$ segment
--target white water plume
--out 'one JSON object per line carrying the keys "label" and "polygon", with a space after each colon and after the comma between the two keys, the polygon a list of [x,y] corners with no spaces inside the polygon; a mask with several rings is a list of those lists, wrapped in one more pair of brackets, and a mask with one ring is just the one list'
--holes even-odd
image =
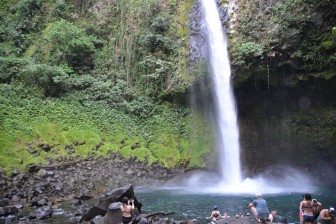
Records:
{"label": "white water plume", "polygon": [[231,73],[229,57],[227,47],[227,41],[222,26],[216,4],[214,0],[202,0],[202,4],[203,8],[205,25],[207,30],[208,44],[210,49],[209,53],[210,57],[210,62],[212,69],[213,84],[215,89],[215,100],[217,113],[218,135],[218,143],[222,177],[223,182],[227,185],[235,186],[241,182],[240,154],[239,137],[239,132],[237,122],[237,115],[235,102],[232,91],[230,79],[231,79]]}
{"label": "white water plume", "polygon": [[215,0],[201,0],[204,17],[204,22],[206,29],[209,48],[210,62],[212,70],[213,83],[215,91],[215,99],[217,114],[218,135],[219,163],[221,166],[221,172],[219,176],[208,172],[195,174],[184,183],[179,182],[180,186],[184,185],[189,189],[200,192],[215,193],[251,193],[259,192],[268,193],[291,192],[314,191],[314,188],[308,179],[301,173],[288,167],[277,167],[275,172],[271,175],[264,173],[252,179],[248,178],[243,180],[241,175],[240,156],[239,131],[237,121],[236,103],[233,95],[230,80],[231,73],[226,36],[221,23],[220,18]]}
{"label": "white water plume", "polygon": [[298,170],[285,166],[275,166],[253,178],[247,178],[235,185],[228,184],[220,180],[220,176],[214,173],[203,171],[196,171],[188,177],[179,177],[166,184],[159,183],[161,184],[155,188],[180,190],[186,192],[195,193],[238,194],[254,194],[257,192],[261,192],[264,194],[269,194],[293,192],[301,193],[306,192],[315,192],[319,186],[312,185],[311,180]]}

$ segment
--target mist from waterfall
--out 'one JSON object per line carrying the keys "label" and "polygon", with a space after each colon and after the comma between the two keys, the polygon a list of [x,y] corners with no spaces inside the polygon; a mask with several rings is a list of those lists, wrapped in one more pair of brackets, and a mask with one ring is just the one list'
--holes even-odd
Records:
{"label": "mist from waterfall", "polygon": [[[199,193],[234,194],[253,194],[260,192],[268,194],[272,194],[292,192],[314,192],[319,186],[312,182],[311,178],[307,177],[304,170],[296,169],[285,164],[274,164],[273,166],[264,168],[264,172],[260,173],[252,178],[243,178],[241,169],[239,133],[236,104],[231,85],[231,72],[228,49],[225,31],[223,29],[216,3],[216,0],[200,0],[202,3],[202,14],[203,16],[202,31],[207,36],[209,60],[211,67],[211,74],[214,92],[214,101],[216,113],[217,139],[218,157],[218,162],[220,169],[219,174],[213,171],[199,170],[190,171],[179,175],[164,184],[160,182],[156,184],[154,182],[152,188],[167,189],[172,189],[183,192]],[[209,106],[208,102],[198,102],[199,98],[191,95],[192,106]],[[149,189],[147,185],[145,189]]]}
{"label": "mist from waterfall", "polygon": [[202,0],[202,4],[204,15],[204,20],[207,32],[208,43],[210,50],[209,49],[210,62],[212,70],[213,83],[215,90],[215,101],[217,114],[218,136],[218,144],[222,179],[225,185],[230,185],[234,186],[241,183],[240,151],[239,138],[239,131],[237,123],[237,118],[236,105],[231,86],[231,73],[230,64],[227,46],[227,41],[225,33],[223,30],[216,4],[214,0]]}
{"label": "mist from waterfall", "polygon": [[292,192],[312,192],[316,190],[310,180],[303,172],[285,165],[270,167],[256,177],[243,179],[241,172],[240,155],[239,129],[237,123],[237,115],[236,104],[231,85],[231,70],[227,44],[226,33],[223,29],[215,0],[201,0],[203,16],[204,26],[208,42],[209,62],[210,60],[213,87],[215,91],[214,98],[218,129],[217,140],[220,169],[220,173],[198,172],[183,180],[177,180],[178,184],[166,185],[169,188],[187,188],[191,191],[213,193],[254,193],[258,192],[269,193]]}

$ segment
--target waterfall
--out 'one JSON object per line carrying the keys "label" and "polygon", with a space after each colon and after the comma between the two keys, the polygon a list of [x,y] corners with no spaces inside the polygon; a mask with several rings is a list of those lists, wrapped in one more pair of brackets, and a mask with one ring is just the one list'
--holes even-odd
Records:
{"label": "waterfall", "polygon": [[204,18],[208,41],[209,49],[210,62],[212,70],[212,76],[215,93],[215,99],[217,115],[218,133],[219,162],[221,166],[221,173],[223,181],[227,184],[236,185],[241,182],[240,151],[239,138],[239,129],[237,123],[237,114],[235,101],[232,90],[230,81],[231,77],[231,72],[230,63],[227,46],[226,34],[223,30],[215,0],[202,0],[202,5],[204,14]]}
{"label": "waterfall", "polygon": [[223,29],[220,17],[215,0],[201,0],[202,5],[203,25],[205,29],[199,29],[206,34],[208,45],[209,60],[211,67],[212,80],[214,92],[214,99],[216,112],[217,136],[217,145],[219,157],[220,171],[220,176],[213,172],[201,171],[197,171],[186,179],[180,179],[176,182],[168,183],[165,187],[172,188],[182,188],[191,191],[211,193],[254,193],[258,192],[267,193],[294,192],[315,192],[315,186],[303,171],[292,168],[285,164],[274,165],[269,167],[265,167],[264,171],[253,177],[243,179],[241,172],[240,157],[239,129],[237,123],[237,114],[236,105],[231,85],[231,70],[227,44],[226,33]]}

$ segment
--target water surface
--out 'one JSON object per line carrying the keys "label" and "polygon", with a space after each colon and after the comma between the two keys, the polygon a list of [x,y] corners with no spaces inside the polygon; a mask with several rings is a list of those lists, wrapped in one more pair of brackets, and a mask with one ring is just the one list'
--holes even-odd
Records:
{"label": "water surface", "polygon": [[[213,206],[217,206],[222,215],[226,212],[230,216],[245,214],[250,212],[248,205],[254,198],[254,194],[229,194],[207,193],[200,193],[190,192],[179,189],[147,190],[149,189],[135,189],[137,198],[143,205],[143,211],[147,213],[161,211],[173,211],[177,213],[170,216],[178,220],[189,219],[197,219],[203,223],[208,223],[208,221],[205,217],[210,216]],[[299,205],[302,199],[302,195],[307,192],[298,193],[294,193],[264,194],[263,197],[268,203],[269,210],[276,210],[279,215],[286,217],[288,223],[299,223]],[[335,191],[329,190],[322,190],[311,194],[315,198],[327,208],[336,206],[336,200]]]}

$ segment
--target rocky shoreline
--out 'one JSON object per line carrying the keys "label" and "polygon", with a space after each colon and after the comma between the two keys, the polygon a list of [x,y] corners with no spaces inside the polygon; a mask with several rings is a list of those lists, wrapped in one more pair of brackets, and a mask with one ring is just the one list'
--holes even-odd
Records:
{"label": "rocky shoreline", "polygon": [[[58,209],[60,203],[64,201],[71,201],[72,205],[80,204],[82,200],[101,197],[113,189],[130,184],[137,186],[152,184],[163,182],[177,174],[185,172],[183,169],[175,170],[167,169],[156,163],[149,166],[139,161],[135,158],[126,159],[118,154],[111,154],[110,158],[93,158],[89,157],[84,160],[79,160],[65,161],[61,163],[44,165],[45,166],[30,166],[27,173],[21,173],[14,169],[10,175],[6,175],[4,171],[0,171],[0,218],[14,214],[23,207],[37,208],[35,214],[31,213],[28,219],[45,219],[50,217],[52,208]],[[45,207],[49,208],[44,211]]]}
{"label": "rocky shoreline", "polygon": [[[133,185],[129,184],[122,187],[114,189],[111,191],[106,193],[96,200],[96,203],[90,206],[88,203],[81,203],[88,197],[76,198],[72,199],[69,204],[73,207],[73,211],[66,210],[64,202],[58,201],[50,201],[42,199],[33,205],[29,214],[23,215],[21,211],[24,207],[12,206],[0,207],[0,223],[9,224],[9,223],[28,224],[52,223],[55,224],[65,223],[76,224],[80,223],[87,224],[117,224],[121,223],[121,213],[120,208],[121,202],[124,197],[132,198],[134,201],[135,211],[134,209],[132,224],[202,224],[199,220],[194,219],[190,220],[176,220],[168,216],[176,213],[173,211],[160,211],[152,213],[142,213],[142,203],[137,198],[135,194]],[[243,224],[250,223],[249,216],[237,216],[224,218],[217,221],[218,224]],[[67,216],[67,219],[59,220],[54,217],[59,215],[60,212]]]}

